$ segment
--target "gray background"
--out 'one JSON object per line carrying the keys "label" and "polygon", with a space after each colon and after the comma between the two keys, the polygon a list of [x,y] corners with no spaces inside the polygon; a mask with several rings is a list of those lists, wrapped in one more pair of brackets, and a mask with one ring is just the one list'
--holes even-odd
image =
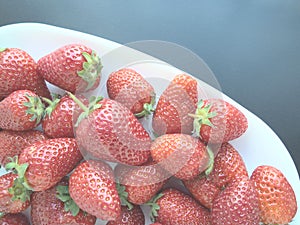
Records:
{"label": "gray background", "polygon": [[220,84],[223,92],[247,108],[262,119],[274,130],[284,143],[290,152],[299,170],[300,164],[300,128],[300,106],[299,102],[300,94],[300,1],[294,0],[250,0],[244,1],[236,0],[180,1],[176,0],[128,1],[121,0],[115,1],[92,0],[80,1],[76,0],[66,1],[0,0],[0,26],[20,22],[39,22],[63,27],[89,33],[121,43],[152,39],[173,42],[188,48],[204,59],[214,73]]}

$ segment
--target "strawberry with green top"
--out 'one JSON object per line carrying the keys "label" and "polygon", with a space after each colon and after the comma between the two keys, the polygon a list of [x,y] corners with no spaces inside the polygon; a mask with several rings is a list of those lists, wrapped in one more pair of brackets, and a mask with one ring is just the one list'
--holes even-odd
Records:
{"label": "strawberry with green top", "polygon": [[37,63],[37,70],[39,75],[49,82],[63,89],[74,93],[77,91],[85,92],[94,89],[99,85],[100,81],[102,66],[100,59],[96,52],[90,48],[84,45],[80,44],[70,44],[61,47],[45,56],[39,59]]}

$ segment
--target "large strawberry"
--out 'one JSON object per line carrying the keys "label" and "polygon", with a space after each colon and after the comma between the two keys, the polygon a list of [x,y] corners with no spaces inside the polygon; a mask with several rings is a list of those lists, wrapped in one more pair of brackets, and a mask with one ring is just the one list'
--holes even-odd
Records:
{"label": "large strawberry", "polygon": [[96,88],[100,82],[100,78],[102,66],[99,56],[90,48],[84,45],[80,44],[70,44],[61,47],[38,60],[38,64],[37,69],[39,75],[49,82],[63,89],[74,93],[76,91],[87,91]]}
{"label": "large strawberry", "polygon": [[210,225],[211,223],[210,212],[199,204],[190,196],[178,190],[171,188],[165,190],[150,202],[146,203],[152,206],[152,215],[151,217],[155,219],[155,221],[160,223],[164,225],[181,225],[185,224],[202,225]]}
{"label": "large strawberry", "polygon": [[138,117],[143,117],[143,116],[151,114],[153,110],[153,106],[155,102],[155,93],[154,89],[150,83],[140,74],[134,70],[129,68],[124,68],[110,74],[107,81],[107,91],[110,98],[115,100],[123,104],[128,108]]}
{"label": "large strawberry", "polygon": [[34,192],[31,196],[31,220],[33,225],[64,225],[68,224],[77,225],[94,225],[96,222],[96,217],[89,214],[79,209],[79,208],[70,197],[68,191],[68,182],[65,178],[57,185],[44,191]]}
{"label": "large strawberry", "polygon": [[226,224],[235,225],[258,225],[260,221],[259,201],[253,184],[247,176],[242,176],[232,181],[214,200],[212,206],[211,213],[212,225],[222,225]]}
{"label": "large strawberry", "polygon": [[39,76],[36,70],[37,66],[35,61],[28,53],[23,50],[16,48],[0,48],[0,100],[6,97],[13,92],[17,90],[22,90],[26,89],[35,92],[38,96],[50,97],[50,94],[43,77]]}
{"label": "large strawberry", "polygon": [[17,90],[12,93],[0,102],[0,128],[8,130],[23,131],[32,129],[38,126],[42,118],[44,111],[44,106],[41,101],[39,97],[33,92],[29,90]]}
{"label": "large strawberry", "polygon": [[145,217],[143,212],[141,208],[140,207],[135,205],[132,209],[130,209],[126,206],[121,206],[121,215],[114,221],[110,221],[105,225],[145,225]]}
{"label": "large strawberry", "polygon": [[186,180],[191,179],[195,177],[205,170],[210,168],[211,159],[213,159],[213,155],[210,154],[209,148],[198,139],[187,134],[166,134],[159,137],[152,142],[151,149],[151,155],[154,161],[158,163],[161,167],[167,170],[171,174],[180,179]]}
{"label": "large strawberry", "polygon": [[204,100],[199,100],[196,112],[189,115],[194,118],[194,128],[193,133],[206,143],[223,143],[237,138],[241,136],[247,130],[248,126],[248,122],[246,117],[241,111],[231,104],[221,99],[206,99]]}
{"label": "large strawberry", "polygon": [[15,131],[4,130],[0,131],[0,165],[4,165],[10,161],[9,158],[11,158],[21,153],[23,149],[38,141],[47,139],[47,138],[44,133],[38,130],[19,131]]}
{"label": "large strawberry", "polygon": [[83,162],[77,166],[70,176],[69,183],[69,192],[71,197],[78,206],[83,210],[103,220],[116,220],[120,216],[121,212],[121,203],[118,194],[114,178],[113,172],[110,166],[102,161],[89,160]]}
{"label": "large strawberry", "polygon": [[158,135],[173,133],[182,133],[191,134],[193,127],[193,119],[188,115],[195,112],[198,99],[197,81],[190,76],[184,74],[176,75],[169,85],[160,97],[158,102],[153,116],[153,120],[152,125],[154,132]]}
{"label": "large strawberry", "polygon": [[292,221],[297,211],[297,204],[296,197],[294,191],[289,182],[282,172],[276,168],[272,166],[266,165],[261,165],[256,168],[253,172],[250,179],[254,182],[255,189],[259,197],[259,207],[261,211],[261,221],[265,224],[287,224]]}
{"label": "large strawberry", "polygon": [[21,213],[16,213],[14,214],[5,214],[2,218],[0,215],[0,224],[5,225],[30,225],[30,224],[29,220],[25,214]]}

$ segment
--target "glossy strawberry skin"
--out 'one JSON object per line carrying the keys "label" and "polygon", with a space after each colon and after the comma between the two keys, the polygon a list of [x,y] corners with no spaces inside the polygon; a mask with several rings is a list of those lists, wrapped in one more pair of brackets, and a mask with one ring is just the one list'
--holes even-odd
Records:
{"label": "glossy strawberry skin", "polygon": [[146,162],[150,156],[150,150],[151,140],[149,135],[142,125],[132,113],[130,110],[117,101],[105,98],[98,103],[102,106],[89,114],[87,118],[82,120],[76,129],[76,139],[81,147],[96,158],[131,165],[140,165]]}
{"label": "glossy strawberry skin", "polygon": [[[87,81],[78,75],[78,72],[83,70],[85,66],[83,64],[88,61],[83,55],[84,52],[94,56],[92,49],[84,45],[80,44],[70,44],[61,47],[39,59],[37,63],[37,70],[39,75],[49,82],[63,89],[74,93],[77,91],[84,91],[88,88],[89,90],[94,89],[97,87],[100,81],[100,77],[102,66],[100,62],[96,61],[100,60],[95,54],[95,62],[93,62],[90,73],[94,73],[93,76],[95,77],[87,77]],[[87,86],[89,81],[93,82],[91,87]]]}
{"label": "glossy strawberry skin", "polygon": [[96,222],[96,217],[93,216],[80,210],[76,216],[74,216],[69,212],[65,211],[63,202],[57,198],[57,185],[67,186],[68,184],[67,180],[62,180],[55,186],[51,188],[44,191],[34,192],[31,196],[31,220],[33,225],[63,225],[67,224],[78,225],[94,225]]}
{"label": "glossy strawberry skin", "polygon": [[193,118],[188,115],[189,113],[193,113],[195,112],[198,99],[197,81],[191,77],[185,74],[176,75],[169,85],[159,98],[153,117],[153,121],[152,126],[154,131],[158,136],[164,134],[176,133],[180,133],[191,134],[193,127]]}
{"label": "glossy strawberry skin", "polygon": [[9,188],[13,187],[14,181],[18,176],[12,173],[8,173],[1,176],[0,177],[0,212],[5,213],[18,213],[23,211],[28,208],[30,204],[29,200],[24,201],[24,202],[20,200],[12,200],[13,195],[9,193]]}
{"label": "glossy strawberry skin", "polygon": [[0,224],[5,225],[30,225],[29,219],[22,213],[18,213],[14,214],[7,214],[0,218]]}
{"label": "glossy strawberry skin", "polygon": [[107,83],[107,88],[108,94],[110,98],[117,101],[121,103],[131,110],[132,113],[135,114],[143,112],[144,108],[144,104],[151,104],[152,101],[155,100],[155,92],[153,87],[146,80],[143,76],[134,70],[129,68],[124,68],[110,74]]}
{"label": "glossy strawberry skin", "polygon": [[207,168],[209,164],[209,156],[207,152],[206,147],[199,139],[186,134],[166,134],[159,137],[152,142],[151,149],[151,155],[154,161],[158,163],[163,168],[168,171],[176,177],[180,179],[185,180],[191,179],[197,176]]}
{"label": "glossy strawberry skin", "polygon": [[89,160],[83,162],[77,166],[70,176],[69,183],[69,191],[71,197],[75,202],[82,210],[103,220],[116,220],[120,216],[121,212],[121,206],[120,199],[118,195],[114,178],[113,172],[109,165],[101,161]]}
{"label": "glossy strawberry skin", "polygon": [[110,221],[105,225],[145,225],[145,217],[141,208],[139,207],[141,206],[133,206],[133,208],[129,210],[127,207],[128,206],[122,206],[121,209],[121,215],[114,221]]}
{"label": "glossy strawberry skin", "polygon": [[3,51],[0,51],[0,100],[6,97],[13,92],[17,90],[22,90],[26,89],[35,92],[37,95],[42,96],[49,98],[50,94],[45,82],[43,78],[38,75],[36,70],[37,66],[35,61],[28,53],[21,49],[15,48],[7,48]]}
{"label": "glossy strawberry skin", "polygon": [[19,160],[19,164],[29,163],[29,165],[26,171],[25,176],[28,183],[31,188],[35,191],[42,191],[51,188],[65,176],[72,171],[75,166],[79,163],[82,158],[82,155],[74,138],[58,138],[56,139],[50,139],[42,141],[35,143],[28,147],[24,149],[20,155]]}
{"label": "glossy strawberry skin", "polygon": [[210,225],[210,220],[211,220],[209,211],[200,205],[191,197],[175,189],[167,189],[162,192],[163,196],[157,200],[156,204],[157,203],[159,207],[158,214],[155,220],[160,223],[166,225],[181,225],[185,224],[204,225]]}
{"label": "glossy strawberry skin", "polygon": [[268,224],[287,224],[292,221],[297,211],[297,203],[295,194],[293,189],[288,181],[282,172],[276,168],[272,166],[266,165],[261,165],[256,168],[253,172],[250,178],[254,182],[255,189],[258,194],[259,198],[259,207],[261,211],[261,222]]}
{"label": "glossy strawberry skin", "polygon": [[19,131],[15,131],[3,130],[1,131],[0,132],[0,164],[3,166],[10,161],[8,158],[11,157],[11,158],[17,155],[20,155],[23,149],[38,141],[44,140],[48,138],[47,137],[43,132],[37,130]]}

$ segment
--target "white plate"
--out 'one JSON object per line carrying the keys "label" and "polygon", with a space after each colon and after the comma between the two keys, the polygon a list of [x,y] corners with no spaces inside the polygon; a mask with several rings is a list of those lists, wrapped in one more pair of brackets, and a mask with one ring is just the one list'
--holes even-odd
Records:
{"label": "white plate", "polygon": [[[246,115],[249,123],[249,127],[246,133],[241,137],[231,142],[239,151],[245,161],[250,175],[258,165],[266,164],[274,166],[283,172],[292,186],[296,194],[298,206],[300,199],[300,185],[298,172],[292,159],[289,153],[284,145],[278,137],[263,121],[233,100],[222,94],[223,98],[237,107]],[[0,28],[0,47],[17,47],[26,51],[36,59],[38,59],[42,56],[61,46],[66,44],[79,42],[87,45],[96,50],[100,55],[104,56],[112,50],[121,46],[116,43],[99,37],[71,30],[43,24],[33,23],[22,23],[4,26]],[[174,68],[170,69],[169,65],[156,63],[156,75],[159,77],[165,76],[167,71],[172,76],[176,74],[178,70]],[[298,212],[291,225],[295,225],[300,223],[300,213]],[[153,65],[150,63],[148,67],[144,65],[141,69],[146,73]],[[103,60],[104,68],[109,62]],[[119,63],[120,65],[124,62],[119,62],[113,61],[114,64]],[[160,86],[158,92],[162,91],[163,86]],[[96,224],[103,224],[100,220]],[[142,66],[137,63],[136,67]],[[106,81],[104,77],[102,84]]]}

